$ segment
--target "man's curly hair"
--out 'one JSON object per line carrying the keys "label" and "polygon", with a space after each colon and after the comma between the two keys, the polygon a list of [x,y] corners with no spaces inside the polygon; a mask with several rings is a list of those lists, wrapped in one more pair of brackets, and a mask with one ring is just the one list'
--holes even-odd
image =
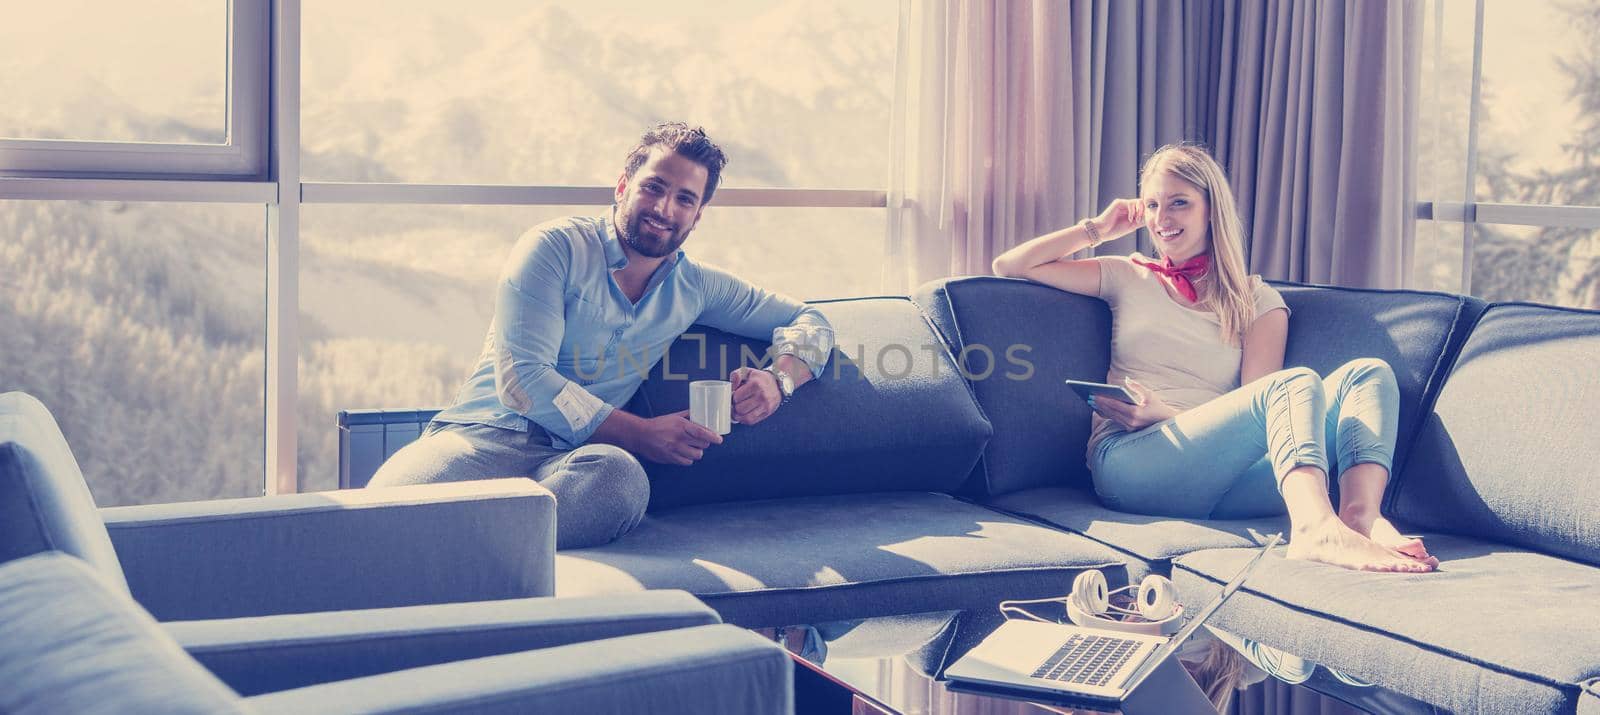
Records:
{"label": "man's curly hair", "polygon": [[706,168],[708,175],[701,203],[705,204],[710,202],[719,182],[722,169],[727,165],[727,157],[721,148],[709,138],[702,127],[692,127],[682,122],[664,122],[648,129],[628,155],[625,164],[625,173],[630,177],[643,165],[653,148],[662,146]]}

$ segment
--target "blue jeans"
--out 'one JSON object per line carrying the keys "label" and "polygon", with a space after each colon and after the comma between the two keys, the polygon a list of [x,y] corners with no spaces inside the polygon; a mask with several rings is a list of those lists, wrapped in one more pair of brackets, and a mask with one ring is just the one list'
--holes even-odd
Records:
{"label": "blue jeans", "polygon": [[1165,421],[1134,432],[1115,433],[1101,440],[1090,460],[1096,492],[1104,505],[1120,511],[1189,518],[1235,519],[1282,515],[1286,510],[1278,488],[1289,471],[1300,466],[1315,466],[1332,475],[1357,464],[1372,463],[1390,469],[1396,440],[1399,394],[1392,368],[1380,359],[1359,359],[1341,366],[1325,379],[1306,367],[1291,368],[1270,374]]}

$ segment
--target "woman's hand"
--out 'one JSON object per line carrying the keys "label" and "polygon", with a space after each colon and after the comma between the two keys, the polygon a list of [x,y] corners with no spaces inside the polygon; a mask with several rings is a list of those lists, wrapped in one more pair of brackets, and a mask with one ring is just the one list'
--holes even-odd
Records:
{"label": "woman's hand", "polygon": [[1143,202],[1138,199],[1116,199],[1110,203],[1102,213],[1094,219],[1095,226],[1104,241],[1111,241],[1126,235],[1142,227],[1144,218]]}
{"label": "woman's hand", "polygon": [[1100,415],[1120,425],[1129,432],[1137,431],[1177,415],[1178,411],[1162,401],[1146,388],[1132,379],[1125,379],[1124,385],[1141,400],[1140,404],[1131,404],[1117,399],[1105,398],[1088,400],[1090,407]]}

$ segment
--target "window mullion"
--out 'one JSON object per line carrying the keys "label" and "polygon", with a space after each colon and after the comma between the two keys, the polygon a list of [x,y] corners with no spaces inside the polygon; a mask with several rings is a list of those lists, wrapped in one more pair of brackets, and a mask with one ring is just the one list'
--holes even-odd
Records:
{"label": "window mullion", "polygon": [[300,136],[300,0],[278,0],[274,6],[276,34],[273,39],[271,173],[278,186],[276,201],[268,206],[267,279],[267,336],[265,493],[270,494],[298,492],[297,456],[298,362],[300,345],[299,316]]}
{"label": "window mullion", "polygon": [[1477,166],[1477,149],[1482,98],[1481,94],[1484,28],[1484,0],[1477,0],[1475,5],[1473,60],[1468,125],[1467,157],[1463,195],[1464,213],[1462,227],[1462,267],[1460,293],[1471,295],[1472,280],[1472,266],[1476,227],[1476,209],[1475,190]]}

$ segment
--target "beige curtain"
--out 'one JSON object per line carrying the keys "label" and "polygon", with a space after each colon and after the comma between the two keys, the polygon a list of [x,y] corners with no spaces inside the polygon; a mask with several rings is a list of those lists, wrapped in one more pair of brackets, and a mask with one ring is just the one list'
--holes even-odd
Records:
{"label": "beige curtain", "polygon": [[[1113,198],[1134,195],[1139,162],[1161,144],[1184,139],[1208,144],[1230,173],[1250,236],[1247,252],[1252,270],[1271,278],[1398,288],[1408,276],[1413,233],[1416,51],[1421,16],[1419,0],[1282,3],[1269,0],[903,0],[891,145],[889,244],[884,290],[904,293],[925,280],[952,275],[987,274],[992,257],[1014,245],[1097,212]],[[1100,249],[1115,254],[1150,248],[1143,231]]]}
{"label": "beige curtain", "polygon": [[1214,57],[1218,80],[1206,110],[1216,118],[1212,130],[1214,153],[1230,173],[1250,239],[1248,254],[1250,269],[1271,278],[1354,286],[1396,288],[1405,284],[1410,274],[1414,234],[1416,109],[1422,7],[1418,1],[1355,0],[1281,3],[1264,0],[1217,0],[1207,24],[1197,28]]}
{"label": "beige curtain", "polygon": [[[1197,132],[1198,113],[1186,105],[1183,92],[1183,15],[1152,11],[1172,3],[1152,2],[1017,0],[908,0],[903,4],[891,149],[890,244],[885,290],[904,292],[926,280],[949,275],[987,274],[993,256],[1034,236],[1065,226],[1096,212],[1113,198],[1134,195],[1139,157],[1163,143]],[[1157,37],[1180,37],[1179,43],[1156,41]]]}

